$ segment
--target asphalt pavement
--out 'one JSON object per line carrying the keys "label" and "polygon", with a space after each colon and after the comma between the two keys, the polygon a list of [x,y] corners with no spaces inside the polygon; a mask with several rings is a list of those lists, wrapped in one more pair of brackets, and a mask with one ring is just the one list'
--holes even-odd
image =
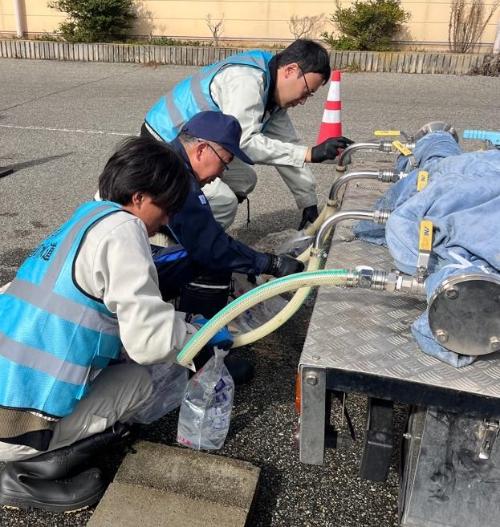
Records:
{"label": "asphalt pavement", "polygon": [[[196,70],[190,67],[36,61],[1,59],[0,67],[0,168],[15,168],[13,173],[0,179],[0,285],[11,279],[22,260],[41,239],[66,219],[78,204],[92,197],[96,189],[98,175],[119,140],[138,133],[145,113],[151,104],[177,81]],[[310,306],[301,310],[292,321],[265,339],[238,352],[255,363],[257,372],[254,380],[237,391],[231,429],[221,454],[248,461],[261,468],[260,483],[249,526],[385,527],[397,525],[397,452],[387,482],[377,483],[360,480],[357,474],[362,446],[360,440],[327,452],[324,466],[308,466],[300,463],[292,438],[297,419],[293,408],[295,372],[307,329]],[[452,123],[460,133],[467,128],[498,129],[500,78],[378,73],[344,73],[341,87],[344,134],[357,141],[370,140],[375,129],[401,129],[412,134],[428,121],[443,120]],[[246,225],[246,210],[240,210],[230,234],[253,244],[267,233],[298,226],[300,214],[289,191],[272,167],[258,167],[258,185],[251,197],[251,223]],[[84,526],[91,515],[91,510],[69,515],[13,511],[0,508],[0,526],[33,525]],[[305,144],[313,144],[316,138],[327,92],[326,86],[303,106],[291,110],[290,114]],[[150,426],[139,427],[138,438],[175,445],[176,416],[175,412]],[[320,201],[324,202],[334,174],[332,165],[313,166],[317,179]],[[349,405],[358,433],[362,437],[365,407],[363,397],[351,397]],[[116,468],[119,458],[116,454],[107,463],[109,475]],[[404,407],[398,407],[396,427],[404,423]],[[478,143],[468,142],[464,148],[470,150],[478,148]]]}

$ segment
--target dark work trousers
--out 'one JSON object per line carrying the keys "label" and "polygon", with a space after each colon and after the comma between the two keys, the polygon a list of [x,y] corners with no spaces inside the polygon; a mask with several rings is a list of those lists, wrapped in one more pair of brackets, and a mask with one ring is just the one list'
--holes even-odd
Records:
{"label": "dark work trousers", "polygon": [[167,248],[152,246],[153,259],[158,273],[160,293],[165,301],[172,301],[179,298],[178,309],[187,313],[201,314],[208,318],[212,316],[226,305],[230,291],[231,271],[214,271],[205,269],[195,263],[181,246],[176,246]]}

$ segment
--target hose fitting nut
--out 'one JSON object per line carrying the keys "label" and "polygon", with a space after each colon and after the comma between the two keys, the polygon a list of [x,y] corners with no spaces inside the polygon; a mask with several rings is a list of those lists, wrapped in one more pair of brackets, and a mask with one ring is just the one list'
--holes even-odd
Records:
{"label": "hose fitting nut", "polygon": [[372,284],[374,270],[373,272],[373,269],[366,267],[362,267],[357,269],[358,275],[358,287],[363,288],[371,288]]}
{"label": "hose fitting nut", "polygon": [[389,183],[396,182],[400,179],[398,174],[395,172],[391,170],[380,170],[379,173],[378,178],[380,181]]}
{"label": "hose fitting nut", "polygon": [[373,211],[373,219],[374,223],[380,224],[384,224],[387,222],[392,211],[388,209],[382,209],[378,210]]}

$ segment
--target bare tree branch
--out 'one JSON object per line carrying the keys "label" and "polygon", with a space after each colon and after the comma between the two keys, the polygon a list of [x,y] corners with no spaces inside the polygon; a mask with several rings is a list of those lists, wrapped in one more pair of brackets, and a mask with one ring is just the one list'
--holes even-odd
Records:
{"label": "bare tree branch", "polygon": [[217,21],[213,19],[211,14],[206,15],[205,21],[212,35],[213,41],[213,45],[218,48],[219,44],[219,41],[223,31],[224,12],[221,18]]}
{"label": "bare tree branch", "polygon": [[485,8],[483,0],[452,0],[448,31],[449,50],[453,52],[464,53],[474,50],[480,40],[485,28],[500,5],[500,0],[495,0],[492,4],[489,13],[485,16]]}
{"label": "bare tree branch", "polygon": [[311,38],[315,37],[323,24],[324,20],[324,15],[323,13],[319,15],[308,17],[310,16],[301,17],[294,15],[291,17],[288,23],[290,32],[291,32],[295,39],[304,38]]}

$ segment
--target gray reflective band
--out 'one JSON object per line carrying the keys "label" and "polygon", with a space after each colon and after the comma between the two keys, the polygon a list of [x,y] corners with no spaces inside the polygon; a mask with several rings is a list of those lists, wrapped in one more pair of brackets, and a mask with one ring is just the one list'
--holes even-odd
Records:
{"label": "gray reflective band", "polygon": [[95,208],[74,224],[58,249],[56,254],[43,279],[43,286],[52,289],[66,260],[71,247],[83,226],[94,217],[108,209],[110,212],[115,209],[109,205],[104,204]]}
{"label": "gray reflective band", "polygon": [[77,385],[84,385],[88,376],[89,368],[65,362],[49,353],[14,341],[10,339],[0,331],[0,355],[19,365],[28,367],[45,373],[61,381]]}
{"label": "gray reflective band", "polygon": [[114,319],[91,308],[78,303],[64,297],[56,293],[44,286],[39,286],[23,280],[14,279],[5,293],[13,296],[47,312],[57,316],[62,319],[92,330],[115,336],[119,334],[118,322]]}
{"label": "gray reflective band", "polygon": [[147,131],[157,140],[164,143],[166,141],[146,122],[148,121],[144,121],[144,125]]}
{"label": "gray reflective band", "polygon": [[201,84],[201,80],[200,76],[194,76],[191,80],[191,89],[192,95],[199,109],[202,111],[209,109],[209,107],[205,97],[202,91]]}
{"label": "gray reflective band", "polygon": [[171,122],[175,130],[175,136],[177,135],[181,127],[184,123],[184,119],[183,116],[175,104],[173,98],[173,94],[170,96],[166,95],[166,104],[168,115],[170,116]]}

